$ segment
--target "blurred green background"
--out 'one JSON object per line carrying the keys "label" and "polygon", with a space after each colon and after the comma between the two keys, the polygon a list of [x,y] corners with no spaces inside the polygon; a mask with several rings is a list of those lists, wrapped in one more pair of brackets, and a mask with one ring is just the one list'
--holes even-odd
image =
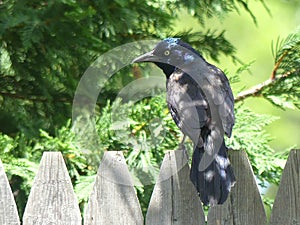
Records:
{"label": "blurred green background", "polygon": [[[250,73],[244,72],[241,77],[241,82],[231,85],[236,95],[241,89],[245,90],[268,79],[274,66],[274,58],[272,55],[272,43],[276,43],[278,37],[283,38],[287,36],[290,32],[300,27],[300,1],[276,0],[270,0],[266,2],[269,12],[264,8],[260,2],[252,1],[249,2],[249,8],[254,12],[257,22],[255,26],[250,15],[245,13],[232,12],[221,20],[214,18],[210,19],[206,26],[206,29],[226,30],[225,36],[237,48],[237,55],[242,62],[247,63],[254,61],[250,69]],[[271,140],[271,146],[278,151],[291,147],[299,148],[300,144],[300,114],[298,110],[288,109],[285,111],[275,107],[263,98],[249,98],[243,103],[257,113],[269,114],[281,117],[268,126],[267,130],[275,140]],[[186,29],[201,30],[201,27],[197,26],[197,20],[193,18],[186,12],[182,12],[182,17],[177,23],[178,30]],[[220,62],[214,62],[216,65],[226,71],[230,75],[236,71],[237,67],[228,57],[221,57]]]}

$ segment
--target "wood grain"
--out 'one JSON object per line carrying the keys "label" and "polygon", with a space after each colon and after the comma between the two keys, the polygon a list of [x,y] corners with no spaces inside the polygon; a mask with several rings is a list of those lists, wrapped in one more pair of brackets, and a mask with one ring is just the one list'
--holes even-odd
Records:
{"label": "wood grain", "polygon": [[219,205],[211,208],[208,215],[208,225],[266,225],[267,221],[263,203],[257,186],[253,172],[245,151],[235,151],[231,150],[229,153],[229,157],[234,170],[235,175],[237,180],[235,185],[232,189],[228,199],[223,205]]}
{"label": "wood grain", "polygon": [[201,225],[205,224],[205,219],[200,200],[192,183],[189,176],[189,166],[184,152],[180,150],[175,151],[168,151],[165,155],[160,171],[159,177],[154,188],[146,217],[146,225],[155,225],[159,224],[168,225],[180,225],[184,224],[193,225]]}
{"label": "wood grain", "polygon": [[23,217],[23,225],[32,225],[36,224],[41,225],[81,225],[81,217],[79,207],[64,160],[60,152],[44,152],[43,156],[40,163],[39,169],[34,181],[27,203]]}
{"label": "wood grain", "polygon": [[143,218],[141,209],[135,191],[132,180],[123,155],[122,151],[107,151],[104,155],[99,168],[93,190],[90,196],[87,208],[85,213],[84,220],[85,225],[126,225],[143,225]]}
{"label": "wood grain", "polygon": [[14,199],[8,180],[3,167],[2,161],[0,159],[0,224],[3,225],[19,225],[20,223],[16,205]]}
{"label": "wood grain", "polygon": [[283,225],[281,224],[290,225],[300,225],[300,150],[292,150],[290,153],[284,169],[282,177],[276,197],[274,203],[270,220],[270,225]]}

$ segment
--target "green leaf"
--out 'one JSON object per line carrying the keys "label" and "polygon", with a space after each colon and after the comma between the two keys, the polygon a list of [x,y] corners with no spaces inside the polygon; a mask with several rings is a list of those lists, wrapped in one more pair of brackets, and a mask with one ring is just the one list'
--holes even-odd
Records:
{"label": "green leaf", "polygon": [[288,108],[291,109],[295,109],[295,107],[294,103],[288,100],[284,95],[279,96],[275,96],[269,95],[267,97],[271,102],[277,106],[278,106],[284,109]]}

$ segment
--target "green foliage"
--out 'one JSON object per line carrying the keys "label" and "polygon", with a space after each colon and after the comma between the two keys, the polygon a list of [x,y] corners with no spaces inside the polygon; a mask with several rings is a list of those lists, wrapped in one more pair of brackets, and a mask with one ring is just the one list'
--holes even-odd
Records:
{"label": "green foliage", "polygon": [[295,107],[300,108],[300,70],[299,66],[300,62],[300,28],[294,32],[290,34],[287,38],[283,39],[278,38],[276,43],[274,47],[273,45],[272,51],[274,58],[275,64],[274,69],[272,74],[273,82],[262,94],[267,99],[275,105],[283,109],[288,108],[294,109]]}
{"label": "green foliage", "polygon": [[[95,1],[60,1],[40,2],[28,0],[19,1],[7,0],[0,4],[0,71],[1,81],[0,102],[4,113],[0,114],[1,131],[13,134],[20,131],[29,136],[35,137],[39,135],[38,130],[43,129],[53,134],[56,126],[62,126],[71,115],[71,104],[78,81],[86,69],[97,57],[110,49],[125,43],[137,40],[153,38],[162,38],[174,34],[171,24],[179,16],[178,6],[189,8],[193,5],[178,1],[174,2],[162,1]],[[225,38],[222,32],[218,34],[211,32],[204,33],[182,32],[181,37],[193,36],[193,42],[198,46],[203,46],[203,51],[210,54],[216,60],[220,52],[229,55],[234,55],[234,49]],[[116,95],[115,84],[125,85],[135,78],[127,71],[117,78],[114,83],[106,87],[106,91],[102,93],[102,99],[111,98]],[[216,5],[205,1],[206,9],[216,8]],[[16,105],[18,107],[11,113],[10,108]],[[210,46],[220,46],[212,51]],[[107,103],[101,101],[102,106]]]}
{"label": "green foliage", "polygon": [[[205,18],[215,17],[219,17],[221,20],[227,12],[237,11],[239,13],[241,8],[245,10],[250,15],[253,20],[254,23],[257,23],[254,13],[250,9],[248,1],[240,0],[228,0],[210,1],[204,0],[206,1],[200,1],[193,0],[189,1],[175,1],[176,6],[179,8],[183,6],[183,7],[187,9],[189,13],[199,20],[201,24],[205,24]],[[268,8],[263,0],[259,0],[268,12]]]}
{"label": "green foliage", "polygon": [[[201,52],[201,54],[209,56],[209,57],[215,61],[218,61],[222,53],[223,54],[227,56],[231,56],[233,61],[239,61],[237,57],[235,55],[235,49],[233,45],[228,41],[226,40],[225,35],[225,31],[220,32],[209,30],[208,29],[205,33],[203,32],[195,32],[187,31],[173,35],[170,36],[176,36],[180,37],[187,42],[197,49]],[[216,52],[215,49],[219,49]]]}
{"label": "green foliage", "polygon": [[[29,132],[27,128],[16,124],[24,124],[36,117],[35,123],[31,123],[29,128],[34,136],[39,134],[35,131],[42,128],[53,132],[55,125],[62,126],[71,115],[70,108],[76,86],[82,74],[92,61],[100,54],[118,45],[143,37],[157,36],[157,34],[152,35],[150,30],[156,29],[158,34],[167,24],[170,17],[158,7],[144,7],[144,2],[137,4],[125,1],[120,5],[120,1],[116,2],[106,1],[102,2],[94,1],[89,2],[83,1],[76,2],[70,1],[33,2],[28,0],[22,1],[6,0],[0,7],[0,51],[6,55],[4,61],[1,60],[0,73],[2,78],[1,85],[1,93],[4,109],[7,113],[12,102],[20,107],[21,115],[18,111],[10,113],[10,117],[14,123],[6,125],[15,127],[15,131],[20,130]],[[158,22],[152,19],[153,14],[161,18]],[[143,21],[143,27],[135,17]],[[126,4],[125,8],[119,6]]]}
{"label": "green foliage", "polygon": [[[56,133],[54,137],[41,129],[39,138],[33,139],[30,140],[23,135],[19,135],[14,138],[8,136],[4,134],[0,134],[0,150],[1,159],[4,165],[6,173],[11,184],[13,190],[19,193],[16,197],[16,200],[20,215],[22,215],[28,195],[32,186],[34,178],[37,172],[39,162],[44,151],[59,151],[63,154],[71,179],[75,184],[82,180],[86,180],[97,172],[92,167],[87,164],[87,161],[81,150],[74,145],[74,134],[71,129],[70,119],[67,124],[56,131]],[[90,192],[88,188],[91,184],[81,191],[80,195],[78,195],[80,204],[84,202]]]}
{"label": "green foliage", "polygon": [[9,180],[11,187],[17,194],[15,198],[20,214],[22,214],[25,206],[26,201],[33,183],[33,180],[38,168],[38,161],[32,159],[34,158],[30,149],[30,141],[26,140],[23,135],[19,135],[14,138],[8,136],[0,133],[0,154],[6,174]]}
{"label": "green foliage", "polygon": [[[30,145],[33,143],[28,140],[21,134],[13,138],[8,136],[4,134],[0,134],[0,151],[1,159],[5,168],[7,172],[6,173],[8,177],[11,182],[12,186],[16,185],[20,187],[24,193],[24,194],[28,195],[31,186],[33,182],[33,178],[37,170],[38,165],[33,156]],[[15,184],[15,182],[19,182],[19,178],[23,181]]]}

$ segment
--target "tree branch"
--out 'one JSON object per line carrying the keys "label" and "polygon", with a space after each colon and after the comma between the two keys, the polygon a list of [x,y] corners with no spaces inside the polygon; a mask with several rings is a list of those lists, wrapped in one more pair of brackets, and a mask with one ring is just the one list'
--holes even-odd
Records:
{"label": "tree branch", "polygon": [[275,79],[276,73],[282,61],[286,55],[287,55],[288,51],[285,51],[276,63],[272,72],[271,77],[270,79],[273,80]]}
{"label": "tree branch", "polygon": [[5,96],[10,98],[24,100],[35,102],[44,102],[42,103],[54,101],[58,102],[67,103],[72,103],[72,100],[70,99],[65,98],[55,99],[49,99],[44,97],[32,96],[25,96],[14,93],[4,92],[0,92],[1,97],[2,96]]}
{"label": "tree branch", "polygon": [[248,97],[254,97],[261,96],[261,92],[268,87],[269,87],[279,80],[287,77],[291,74],[297,71],[300,71],[300,69],[295,69],[293,70],[288,72],[282,75],[277,75],[277,76],[273,78],[273,76],[271,77],[267,80],[259,84],[254,86],[247,90],[241,92],[234,98],[235,102],[237,102],[243,100]]}
{"label": "tree branch", "polygon": [[253,96],[251,97],[259,96],[261,91],[267,87],[275,81],[275,80],[271,78],[267,80],[257,85],[256,85],[249,89],[241,92],[234,98],[235,102],[241,101],[242,100],[248,97]]}

